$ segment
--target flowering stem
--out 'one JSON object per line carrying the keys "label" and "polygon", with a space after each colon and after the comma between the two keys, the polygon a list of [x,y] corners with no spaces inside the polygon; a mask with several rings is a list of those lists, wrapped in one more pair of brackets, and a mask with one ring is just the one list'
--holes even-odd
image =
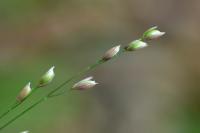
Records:
{"label": "flowering stem", "polygon": [[105,62],[102,60],[98,60],[97,62],[91,65],[82,71],[73,76],[64,82],[49,93],[48,96],[50,96],[50,97],[56,93],[58,91],[64,86],[79,76],[93,69],[99,65]]}
{"label": "flowering stem", "polygon": [[[66,91],[69,91],[73,89],[66,89],[62,91],[60,91],[63,87],[78,77],[82,75],[104,63],[111,59],[113,59],[119,56],[123,53],[127,51],[134,51],[145,47],[149,45],[145,42],[143,41],[147,40],[151,40],[156,39],[164,35],[165,33],[166,32],[161,32],[156,28],[158,27],[153,27],[144,32],[141,38],[132,42],[127,46],[121,50],[120,49],[120,45],[114,47],[105,53],[105,54],[102,58],[92,65],[88,67],[82,71],[76,74],[67,80],[65,81],[42,98],[33,104],[16,116],[2,126],[0,127],[0,131],[22,116],[27,112],[34,108],[34,107],[50,98],[52,98],[65,94]],[[22,103],[35,92],[39,88],[47,84],[52,80],[55,75],[53,72],[54,67],[53,66],[43,78],[42,78],[40,86],[39,86],[32,90],[32,91],[23,101],[14,103],[7,111],[0,116],[0,120],[1,119],[8,114],[8,113],[16,108]]]}
{"label": "flowering stem", "polygon": [[[24,115],[27,112],[42,102],[48,100],[46,99],[52,98],[65,94],[65,93],[67,90],[67,89],[61,92],[57,93],[58,91],[68,83],[70,82],[79,76],[81,76],[81,75],[86,73],[91,70],[92,70],[102,64],[106,62],[106,61],[101,59],[99,60],[95,63],[87,67],[87,68],[73,76],[67,80],[57,87],[51,91],[44,97],[42,98],[38,101],[32,105],[16,116],[12,119],[2,126],[0,127],[0,131],[2,130],[16,120],[20,117]],[[120,51],[113,59],[120,55],[124,52],[126,51],[124,49]],[[19,104],[21,104],[20,102],[15,108],[19,106]],[[29,96],[34,93],[32,92]],[[27,96],[26,100],[28,98]],[[36,90],[38,89],[33,89]]]}
{"label": "flowering stem", "polygon": [[[79,76],[80,76],[88,72],[89,71],[90,71],[97,67],[106,62],[106,61],[101,59],[99,60],[95,63],[87,67],[87,68],[73,76],[71,78],[64,82],[56,88],[49,93],[48,96],[48,97],[52,97],[61,95],[67,91],[65,89],[64,91],[57,94],[55,93],[57,92],[64,86],[68,83],[70,82]],[[123,49],[116,55],[116,56],[111,59],[113,59],[117,57],[118,56],[119,56],[124,52],[126,51]]]}
{"label": "flowering stem", "polygon": [[[61,88],[74,79],[80,75],[81,75],[90,70],[91,70],[97,66],[103,63],[103,62],[104,61],[100,60],[98,61],[94,64],[86,68],[86,69],[75,75],[70,78],[57,87],[49,93],[48,94],[45,98],[46,99],[51,97],[51,98],[59,95],[56,94],[53,93],[55,93],[61,89]],[[28,108],[20,114],[15,117],[12,119],[10,121],[0,128],[0,130],[1,130],[8,125],[14,121],[19,117],[34,107],[44,100],[40,100]],[[19,103],[16,103],[10,107],[7,111],[0,116],[0,120],[1,119],[7,115],[9,113],[19,106],[19,105],[23,103],[21,102],[17,102]],[[34,89],[33,90],[30,95],[26,97],[23,101],[23,102],[29,97],[36,91],[38,87]],[[58,94],[60,95],[62,94]]]}

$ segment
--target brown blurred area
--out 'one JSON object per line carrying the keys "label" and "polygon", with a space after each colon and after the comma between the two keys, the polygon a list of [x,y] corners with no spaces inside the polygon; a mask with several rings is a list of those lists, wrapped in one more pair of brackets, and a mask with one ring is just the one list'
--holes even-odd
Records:
{"label": "brown blurred area", "polygon": [[[34,67],[45,69],[41,66],[47,66],[51,63],[55,63],[64,71],[64,68],[69,65],[68,71],[60,73],[74,73],[83,67],[93,62],[112,46],[120,44],[124,45],[137,38],[149,27],[157,25],[161,31],[165,31],[166,35],[158,40],[150,42],[151,46],[143,50],[137,51],[134,53],[128,53],[119,58],[104,65],[91,73],[96,79],[100,83],[98,87],[91,91],[84,92],[85,97],[81,98],[85,103],[84,111],[80,113],[81,117],[75,118],[71,121],[66,121],[64,110],[54,121],[44,121],[44,123],[51,125],[41,129],[36,126],[29,129],[38,132],[61,133],[137,133],[200,133],[200,63],[198,58],[200,55],[200,39],[199,35],[200,11],[200,1],[196,0],[99,0],[51,0],[47,1],[43,0],[18,1],[14,0],[2,0],[0,3],[0,64],[1,71],[22,71],[27,66],[31,68],[27,70],[30,74]],[[17,75],[13,76],[14,80],[18,78]],[[46,109],[40,107],[41,111]]]}

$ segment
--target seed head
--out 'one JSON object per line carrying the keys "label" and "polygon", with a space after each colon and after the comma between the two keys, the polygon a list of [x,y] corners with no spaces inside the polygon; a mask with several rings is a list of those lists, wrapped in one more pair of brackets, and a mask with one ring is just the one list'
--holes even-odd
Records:
{"label": "seed head", "polygon": [[147,43],[140,40],[136,40],[132,42],[127,46],[125,48],[126,51],[134,51],[140,49],[141,49],[148,46],[148,44]]}
{"label": "seed head", "polygon": [[21,90],[16,99],[17,99],[17,101],[21,102],[30,94],[32,90],[30,86],[31,83],[30,82]]}
{"label": "seed head", "polygon": [[23,133],[29,133],[29,131],[22,131],[24,132],[20,132]]}
{"label": "seed head", "polygon": [[117,54],[120,50],[120,45],[119,45],[117,46],[116,46],[110,49],[103,55],[102,59],[106,61],[111,59],[112,58],[116,55],[117,55]]}
{"label": "seed head", "polygon": [[50,68],[41,78],[39,82],[39,83],[38,87],[42,87],[47,85],[52,82],[52,81],[55,76],[54,69],[55,67],[54,66]]}
{"label": "seed head", "polygon": [[162,31],[157,30],[157,26],[156,26],[154,27],[153,27],[149,29],[145,32],[144,31],[143,38],[145,40],[153,40],[159,38],[165,34],[165,32],[160,32]]}
{"label": "seed head", "polygon": [[87,78],[86,78],[82,80],[75,84],[74,85],[72,88],[74,90],[85,90],[89,89],[93,87],[97,84],[99,84],[92,80],[93,78],[94,77],[89,77]]}

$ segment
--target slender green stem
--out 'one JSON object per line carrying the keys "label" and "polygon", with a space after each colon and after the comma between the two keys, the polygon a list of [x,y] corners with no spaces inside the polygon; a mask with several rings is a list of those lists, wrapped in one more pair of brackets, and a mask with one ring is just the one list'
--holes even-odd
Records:
{"label": "slender green stem", "polygon": [[17,106],[18,106],[18,104],[15,100],[15,103],[10,106],[7,111],[4,112],[0,117],[0,119],[4,118],[11,110]]}
{"label": "slender green stem", "polygon": [[[68,83],[72,81],[72,80],[88,71],[91,70],[97,66],[103,63],[103,60],[100,60],[98,61],[94,64],[93,64],[85,69],[79,73],[78,73],[67,80],[53,90],[49,93],[48,93],[47,97],[52,97],[57,96],[62,94],[53,94],[56,93],[58,91],[64,86]],[[19,105],[23,103],[21,102],[18,103],[10,108],[4,113],[0,116],[0,120],[1,119],[7,115],[9,113],[19,106]],[[37,89],[36,87],[35,89],[33,89],[31,94],[24,99],[23,102],[34,93]],[[65,92],[64,90],[63,94]],[[1,131],[1,127],[0,129]]]}
{"label": "slender green stem", "polygon": [[[46,95],[38,101],[33,104],[16,116],[2,126],[0,127],[0,131],[6,127],[19,118],[39,104],[46,100],[50,98],[53,98],[64,94],[67,90],[61,91],[62,88],[70,82],[74,80],[74,79],[91,70],[104,63],[108,61],[108,60],[101,59],[99,60],[95,63],[92,65],[88,67],[82,71],[76,74],[67,80],[65,81],[57,87],[51,91]],[[16,108],[29,97],[33,94],[33,92],[37,90],[37,86],[32,93],[25,99],[21,103],[17,103],[12,106],[4,113],[0,116],[0,119],[7,115],[8,113]],[[125,48],[121,50],[120,50],[118,54],[111,59],[113,59],[117,57],[126,51],[126,48]],[[145,41],[145,38],[143,33],[143,36],[140,38],[138,39],[141,41]],[[71,88],[70,90],[72,90]]]}
{"label": "slender green stem", "polygon": [[[16,116],[12,119],[2,126],[0,127],[0,131],[2,130],[16,120],[27,112],[29,111],[36,106],[42,102],[50,98],[53,98],[64,94],[67,90],[65,90],[59,93],[57,93],[60,89],[73,80],[79,76],[86,73],[87,72],[94,69],[95,68],[100,65],[106,62],[107,61],[100,59],[102,60],[99,60],[95,63],[91,65],[82,71],[73,76],[67,80],[57,87],[51,91],[44,97],[42,98],[38,101],[32,105]],[[116,58],[117,57],[123,53],[124,52],[126,51],[124,49],[122,50],[113,58],[112,59]]]}
{"label": "slender green stem", "polygon": [[62,91],[52,95],[47,96],[50,98],[51,98],[59,96],[65,94],[65,92],[70,91],[72,91],[72,89],[68,90],[66,89]]}
{"label": "slender green stem", "polygon": [[95,63],[87,67],[87,68],[76,74],[64,82],[49,93],[48,96],[50,96],[50,97],[60,90],[61,88],[73,80],[79,76],[80,76],[85,73],[95,68],[99,65],[105,62],[104,60],[100,60]]}
{"label": "slender green stem", "polygon": [[29,111],[41,103],[49,99],[49,98],[53,98],[60,95],[63,95],[64,93],[61,94],[61,93],[58,95],[51,95],[53,96],[49,95],[50,93],[47,94],[47,95],[39,100],[29,107],[13,118],[6,123],[2,126],[0,127],[0,131],[7,127],[9,125],[22,116],[27,112]]}
{"label": "slender green stem", "polygon": [[42,102],[46,100],[46,96],[45,98],[43,98],[38,101],[22,112],[9,121],[7,123],[0,127],[0,130],[2,130],[10,124],[20,117],[33,108]]}
{"label": "slender green stem", "polygon": [[14,105],[13,103],[12,106],[10,106],[8,110],[3,113],[0,117],[0,119],[2,119],[12,111],[14,110],[19,106],[25,101],[37,90],[38,90],[39,87],[35,87],[37,88],[33,88],[31,93],[21,102],[15,101]]}
{"label": "slender green stem", "polygon": [[[64,86],[73,80],[77,77],[87,72],[88,71],[92,70],[93,69],[99,65],[100,65],[105,62],[107,61],[105,61],[101,59],[102,60],[99,60],[95,63],[89,66],[82,71],[73,76],[64,82],[49,93],[49,95],[50,97],[56,95],[60,95],[60,93],[58,94],[53,94],[56,93],[58,91]],[[32,92],[21,102],[17,102],[17,105],[15,102],[15,105],[13,105],[5,112],[0,116],[0,119],[4,118],[4,117],[19,106],[25,101],[32,95],[33,95],[36,90],[38,90],[39,87],[35,87],[36,88],[32,89]],[[116,57],[125,51],[121,50],[121,52],[116,55]],[[63,93],[66,91],[62,92]]]}
{"label": "slender green stem", "polygon": [[[61,95],[61,94],[66,92],[67,91],[60,92],[62,93],[54,94],[57,92],[64,86],[79,76],[81,76],[83,74],[87,73],[87,72],[92,70],[102,64],[106,62],[106,61],[101,59],[99,60],[95,63],[89,66],[80,72],[73,76],[71,78],[64,82],[56,88],[49,93],[48,95],[49,97],[53,97],[57,95]],[[122,49],[117,55],[112,58],[113,59],[114,59],[119,56],[126,51],[124,50],[126,49]]]}

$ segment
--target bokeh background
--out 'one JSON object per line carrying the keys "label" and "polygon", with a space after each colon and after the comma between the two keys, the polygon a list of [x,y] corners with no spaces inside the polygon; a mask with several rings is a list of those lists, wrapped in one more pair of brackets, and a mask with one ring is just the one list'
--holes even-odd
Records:
{"label": "bokeh background", "polygon": [[[25,108],[62,82],[88,65],[93,63],[108,49],[116,45],[121,44],[124,46],[131,41],[138,38],[145,30],[152,26],[158,25],[161,30],[167,33],[165,36],[158,40],[150,42],[151,46],[145,49],[131,53],[126,54],[117,59],[102,65],[95,70],[80,78],[80,79],[89,75],[93,75],[100,84],[92,90],[81,92],[75,92],[69,93],[57,98],[49,100],[41,104],[7,127],[2,133],[17,133],[24,130],[30,130],[30,133],[200,133],[200,64],[199,60],[200,52],[200,39],[199,35],[200,11],[200,1],[196,0],[0,0],[0,97],[0,111],[2,114],[14,99],[19,91],[27,82],[31,81],[33,86],[36,84],[42,74],[52,65],[56,65],[56,77],[53,83],[46,88],[42,89],[24,104],[23,108]],[[0,122],[1,125],[17,113],[14,112]],[[19,113],[23,109],[19,109],[15,112]]]}

